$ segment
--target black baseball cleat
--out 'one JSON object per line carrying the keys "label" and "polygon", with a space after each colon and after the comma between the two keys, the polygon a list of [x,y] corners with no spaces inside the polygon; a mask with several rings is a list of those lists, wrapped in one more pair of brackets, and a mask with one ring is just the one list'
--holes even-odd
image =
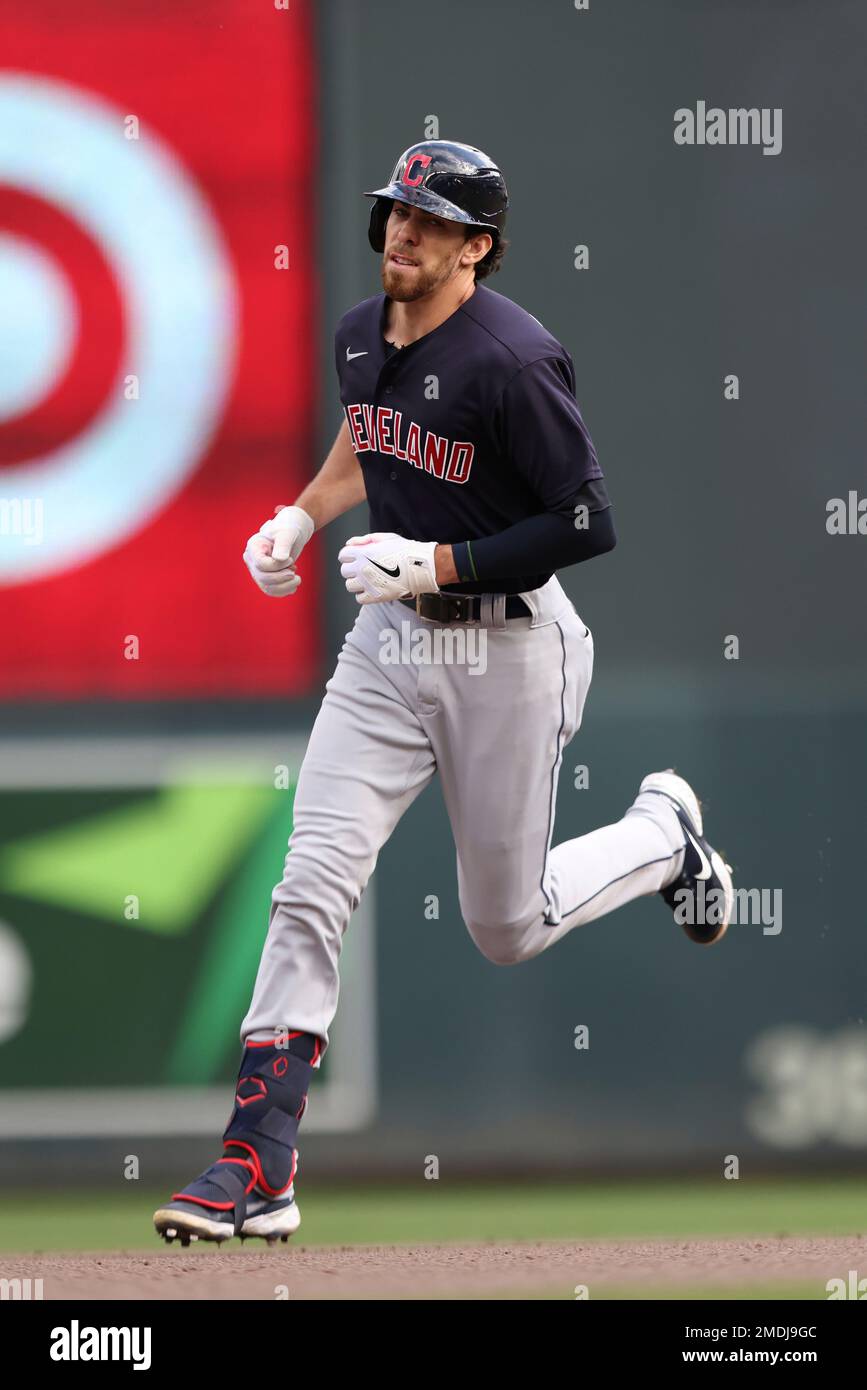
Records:
{"label": "black baseball cleat", "polygon": [[256,1187],[257,1174],[255,1165],[239,1158],[223,1157],[153,1214],[155,1230],[170,1244],[176,1239],[185,1247],[196,1239],[221,1243],[237,1235],[242,1241],[250,1237],[264,1238],[270,1245],[279,1240],[286,1241],[300,1226],[300,1212],[295,1201],[293,1185],[279,1195],[265,1196]]}
{"label": "black baseball cleat", "polygon": [[704,945],[714,944],[724,936],[732,915],[733,893],[731,869],[704,837],[702,815],[699,801],[690,785],[671,770],[648,775],[641,783],[640,792],[650,792],[666,797],[678,815],[684,834],[684,861],[681,873],[675,881],[660,891],[662,896],[691,940]]}

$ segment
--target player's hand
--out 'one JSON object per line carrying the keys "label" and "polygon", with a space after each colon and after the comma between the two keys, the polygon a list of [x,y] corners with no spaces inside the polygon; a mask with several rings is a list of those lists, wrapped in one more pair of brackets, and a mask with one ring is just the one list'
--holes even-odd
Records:
{"label": "player's hand", "polygon": [[338,555],[347,590],[355,595],[359,604],[363,605],[440,591],[436,579],[434,554],[437,543],[413,541],[392,533],[372,533],[367,535],[350,537]]}
{"label": "player's hand", "polygon": [[257,533],[248,540],[243,557],[254,581],[261,590],[270,596],[281,597],[295,592],[302,581],[295,571],[295,563],[303,547],[314,531],[314,522],[303,509],[293,506],[278,508],[275,516],[264,524]]}

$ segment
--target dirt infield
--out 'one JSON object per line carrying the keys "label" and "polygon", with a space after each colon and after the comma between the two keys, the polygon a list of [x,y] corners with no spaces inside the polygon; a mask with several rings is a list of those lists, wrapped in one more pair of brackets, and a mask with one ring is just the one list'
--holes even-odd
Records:
{"label": "dirt infield", "polygon": [[829,1278],[846,1278],[850,1268],[867,1272],[867,1238],[778,1238],[745,1240],[563,1243],[457,1246],[284,1246],[254,1251],[240,1246],[158,1249],[151,1253],[67,1254],[0,1257],[0,1278],[42,1279],[44,1299],[189,1300],[250,1299],[385,1299],[525,1296],[574,1298],[576,1285],[588,1285],[590,1298],[608,1286],[646,1287],[651,1299],[667,1286],[700,1290],[704,1286],[724,1288],[785,1281],[815,1282],[816,1297],[824,1297]]}

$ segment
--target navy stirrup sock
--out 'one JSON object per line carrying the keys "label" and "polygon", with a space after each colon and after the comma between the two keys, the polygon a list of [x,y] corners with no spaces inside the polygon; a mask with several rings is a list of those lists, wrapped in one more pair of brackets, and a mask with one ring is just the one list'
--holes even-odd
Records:
{"label": "navy stirrup sock", "polygon": [[307,1091],[322,1049],[319,1039],[309,1033],[285,1033],[265,1042],[247,1041],[240,1069],[233,1110],[223,1137],[225,1159],[244,1159],[253,1169],[257,1188],[267,1196],[278,1197],[288,1190],[294,1177],[298,1126],[307,1104]]}

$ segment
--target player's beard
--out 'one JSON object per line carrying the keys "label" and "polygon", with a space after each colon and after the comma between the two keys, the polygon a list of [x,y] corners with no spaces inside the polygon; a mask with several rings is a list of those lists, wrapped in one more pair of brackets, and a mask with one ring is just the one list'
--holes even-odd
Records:
{"label": "player's beard", "polygon": [[460,249],[451,257],[445,258],[430,266],[418,266],[410,270],[403,270],[393,265],[390,259],[392,253],[388,252],[384,255],[381,268],[381,278],[384,291],[390,298],[399,302],[412,302],[434,292],[450,279],[460,255]]}

